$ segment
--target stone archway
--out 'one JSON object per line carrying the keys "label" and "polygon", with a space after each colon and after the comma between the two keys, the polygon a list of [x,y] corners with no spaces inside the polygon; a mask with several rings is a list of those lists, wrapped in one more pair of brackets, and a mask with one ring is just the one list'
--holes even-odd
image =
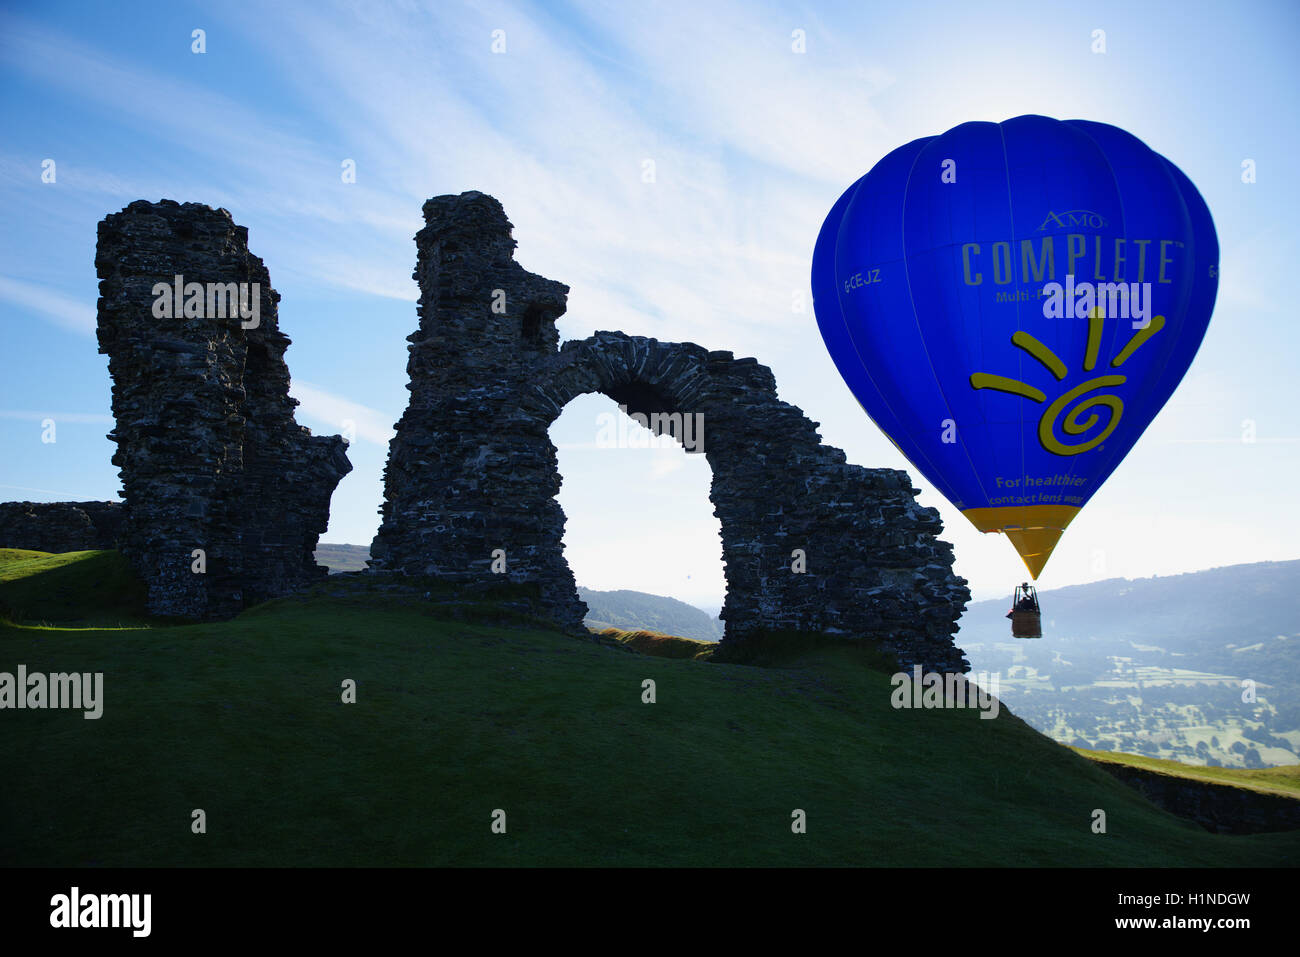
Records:
{"label": "stone archway", "polygon": [[950,638],[969,595],[964,580],[952,574],[952,547],[936,537],[942,527],[937,511],[919,506],[906,472],[850,465],[841,451],[821,444],[816,424],[778,397],[771,371],[750,358],[610,331],[560,345],[554,321],[564,312],[568,286],[527,272],[513,258],[512,227],[497,200],[478,192],[432,198],[424,206],[426,225],[417,235],[420,327],[410,338],[410,403],[397,428],[385,474],[383,522],[371,549],[372,567],[433,576],[470,586],[507,580],[536,586],[539,610],[576,631],[585,613],[563,553],[564,514],[555,497],[560,487],[557,458],[547,430],[570,400],[585,393],[602,392],[634,413],[700,414],[706,426],[702,447],[714,474],[710,496],[721,524],[727,591],[723,612],[728,642],[762,630],[805,630],[874,639],[898,654],[901,664],[961,672],[969,667]]}
{"label": "stone archway", "polygon": [[[535,416],[547,431],[566,405],[580,394],[601,393],[660,429],[684,428],[688,417],[702,424],[691,429],[692,452],[706,456],[712,472],[710,499],[721,526],[726,594],[722,615],[730,639],[758,629],[840,630],[824,604],[826,575],[808,575],[808,551],[825,553],[810,524],[826,516],[810,506],[810,467],[815,460],[836,461],[835,451],[821,447],[814,425],[795,408],[778,400],[771,371],[751,359],[736,360],[730,352],[711,352],[693,343],[670,343],[613,332],[600,332],[586,340],[565,342],[557,356],[539,368],[538,381],[522,391],[521,410]],[[802,563],[793,551],[803,549]]]}

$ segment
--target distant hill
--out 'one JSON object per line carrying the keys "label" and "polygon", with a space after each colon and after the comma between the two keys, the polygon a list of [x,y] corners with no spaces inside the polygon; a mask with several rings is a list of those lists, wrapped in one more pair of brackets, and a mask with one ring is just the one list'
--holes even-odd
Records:
{"label": "distant hill", "polygon": [[342,572],[366,570],[369,553],[368,546],[320,543],[314,554],[318,564],[326,566],[331,574]]}
{"label": "distant hill", "polygon": [[[703,641],[718,642],[723,636],[723,623],[700,609],[675,599],[629,590],[599,591],[578,587],[579,597],[590,606],[586,622],[589,627],[600,629],[610,627],[631,631],[642,629]],[[329,568],[330,574],[366,569],[369,551],[367,546],[321,543],[315,551],[316,562]]]}
{"label": "distant hill", "polygon": [[579,596],[589,607],[586,625],[595,628],[613,627],[626,630],[644,629],[697,640],[713,642],[720,641],[723,635],[723,623],[700,609],[676,599],[629,590],[599,591],[578,587]]}
{"label": "distant hill", "polygon": [[[1067,744],[1102,750],[1112,749],[1194,763],[1242,767],[1257,767],[1300,762],[1300,560],[1237,565],[1180,575],[1135,579],[1113,579],[1040,593],[1044,637],[1036,640],[1013,640],[1005,617],[1011,599],[973,603],[961,620],[956,642],[966,651],[974,670],[1000,673],[1004,700],[1032,725]],[[1257,701],[1242,701],[1245,679],[1255,681]]]}
{"label": "distant hill", "polygon": [[[1211,653],[1233,642],[1240,644],[1300,630],[1300,560],[1236,565],[1178,575],[1135,579],[1112,579],[1039,593],[1044,612],[1044,636],[1056,638],[1103,636],[1140,641],[1149,637],[1177,635],[1180,652]],[[1009,634],[1004,616],[1010,605],[1010,588],[1006,599],[971,603],[961,621],[962,638],[974,634],[977,640],[1000,640]]]}

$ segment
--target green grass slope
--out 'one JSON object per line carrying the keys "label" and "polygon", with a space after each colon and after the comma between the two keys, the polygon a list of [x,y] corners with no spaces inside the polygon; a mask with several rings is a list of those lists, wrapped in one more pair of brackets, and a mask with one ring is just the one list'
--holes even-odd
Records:
{"label": "green grass slope", "polygon": [[[0,864],[103,866],[358,865],[900,865],[1225,866],[1294,864],[1300,857],[1300,833],[1232,837],[1207,833],[1154,807],[1135,791],[1004,711],[995,721],[970,710],[894,710],[888,674],[868,667],[869,656],[841,647],[810,651],[778,669],[651,657],[549,631],[449,620],[442,605],[411,599],[347,596],[322,585],[312,597],[267,603],[231,622],[108,632],[0,625],[0,670],[104,672],[104,717],[86,721],[78,711],[0,711],[0,748],[8,769],[0,793]],[[4,582],[0,594],[20,583],[38,595],[47,579],[95,562],[91,555]],[[191,811],[206,811],[207,834],[191,834]],[[340,702],[343,679],[356,680],[357,704]],[[1095,808],[1107,811],[1107,834],[1091,833]],[[807,815],[807,834],[791,833],[793,810]],[[497,808],[506,811],[506,834],[490,829]],[[642,703],[645,679],[655,680],[656,703]]]}
{"label": "green grass slope", "polygon": [[4,548],[0,548],[0,565],[10,564],[16,562],[24,561],[36,558],[43,558],[48,557],[53,553],[24,549]]}
{"label": "green grass slope", "polygon": [[1076,752],[1095,762],[1125,765],[1158,773],[1207,783],[1231,786],[1285,797],[1300,798],[1300,765],[1293,765],[1260,769],[1227,768],[1189,765],[1174,761],[1118,752],[1090,750],[1075,748]]}
{"label": "green grass slope", "polygon": [[718,647],[716,643],[703,641],[641,629],[628,631],[610,626],[596,629],[588,626],[596,633],[619,642],[642,654],[665,658],[704,660],[711,656]]}
{"label": "green grass slope", "polygon": [[145,590],[125,559],[115,551],[88,551],[53,554],[5,549],[0,555],[0,613],[11,620],[54,623],[65,626],[114,626],[122,624],[142,624],[145,620]]}

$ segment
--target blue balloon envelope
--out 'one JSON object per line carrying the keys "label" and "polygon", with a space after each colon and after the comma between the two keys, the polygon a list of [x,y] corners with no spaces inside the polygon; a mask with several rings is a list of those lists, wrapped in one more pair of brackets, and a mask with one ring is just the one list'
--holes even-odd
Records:
{"label": "blue balloon envelope", "polygon": [[1208,208],[1186,175],[1131,134],[1107,124],[1026,115],[998,123],[966,123],[938,136],[914,141],[891,152],[840,196],[822,226],[813,255],[812,284],[818,326],[838,370],[863,408],[909,461],[981,531],[1006,533],[1036,579],[1066,527],[1129,451],[1183,378],[1205,334],[1217,292],[1218,242]]}

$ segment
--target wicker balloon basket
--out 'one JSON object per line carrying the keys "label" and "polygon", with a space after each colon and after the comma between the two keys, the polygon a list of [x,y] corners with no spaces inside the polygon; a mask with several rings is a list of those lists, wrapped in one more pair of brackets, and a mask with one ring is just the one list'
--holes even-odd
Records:
{"label": "wicker balloon basket", "polygon": [[1037,611],[1017,611],[1012,613],[1012,636],[1018,638],[1042,638],[1041,627],[1041,613]]}

